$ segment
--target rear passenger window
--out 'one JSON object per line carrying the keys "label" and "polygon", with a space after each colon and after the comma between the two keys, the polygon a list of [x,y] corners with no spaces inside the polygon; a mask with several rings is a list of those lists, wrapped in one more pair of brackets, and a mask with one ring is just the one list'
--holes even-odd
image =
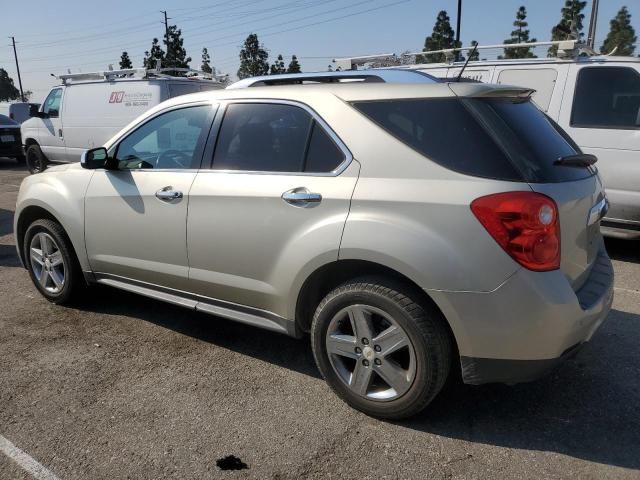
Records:
{"label": "rear passenger window", "polygon": [[570,124],[574,127],[599,128],[640,128],[640,73],[630,67],[588,67],[580,70],[578,75]]}
{"label": "rear passenger window", "polygon": [[343,152],[338,147],[325,130],[314,121],[314,122],[305,164],[305,172],[329,172],[335,170],[345,159]]}
{"label": "rear passenger window", "polygon": [[342,153],[324,130],[305,109],[291,105],[264,103],[238,103],[227,106],[220,130],[215,150],[212,169],[225,170],[287,172],[331,172],[345,159]]}

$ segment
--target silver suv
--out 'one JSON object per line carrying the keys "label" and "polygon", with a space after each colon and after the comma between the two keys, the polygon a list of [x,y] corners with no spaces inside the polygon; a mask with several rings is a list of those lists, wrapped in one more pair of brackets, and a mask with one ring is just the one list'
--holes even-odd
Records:
{"label": "silver suv", "polygon": [[68,303],[89,284],[104,284],[300,338],[309,333],[318,367],[332,389],[352,406],[378,418],[402,418],[422,410],[437,394],[458,362],[465,383],[518,382],[534,379],[577,350],[601,324],[611,308],[613,273],[598,227],[608,205],[593,161],[563,131],[529,102],[530,91],[512,87],[467,83],[397,84],[361,83],[249,88],[181,96],[161,104],[130,124],[103,147],[87,151],[81,163],[58,166],[23,180],[14,217],[18,252],[37,289],[53,303]]}

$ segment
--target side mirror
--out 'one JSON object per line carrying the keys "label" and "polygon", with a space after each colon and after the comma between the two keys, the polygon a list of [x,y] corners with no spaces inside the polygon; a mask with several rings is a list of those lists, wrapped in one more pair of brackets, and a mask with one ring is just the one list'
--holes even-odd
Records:
{"label": "side mirror", "polygon": [[85,151],[81,156],[81,166],[86,169],[92,169],[105,168],[108,159],[108,155],[107,150],[103,147],[98,147]]}
{"label": "side mirror", "polygon": [[29,105],[29,117],[37,117],[39,112],[39,105],[38,105],[33,104]]}

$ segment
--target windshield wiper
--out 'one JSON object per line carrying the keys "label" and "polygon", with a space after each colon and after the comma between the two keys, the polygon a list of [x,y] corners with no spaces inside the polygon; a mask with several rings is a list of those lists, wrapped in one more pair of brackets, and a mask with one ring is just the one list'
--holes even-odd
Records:
{"label": "windshield wiper", "polygon": [[553,165],[559,165],[577,167],[589,167],[597,162],[597,156],[590,154],[575,154],[561,157],[554,161]]}

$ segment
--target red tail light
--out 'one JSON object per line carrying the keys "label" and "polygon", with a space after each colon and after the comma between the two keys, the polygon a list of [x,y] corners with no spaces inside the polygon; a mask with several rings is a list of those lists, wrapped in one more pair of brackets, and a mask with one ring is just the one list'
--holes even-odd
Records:
{"label": "red tail light", "polygon": [[471,210],[488,232],[495,240],[513,259],[526,268],[535,271],[548,271],[560,268],[560,231],[557,205],[552,199],[542,194],[530,192],[506,192],[478,198],[471,203]]}

